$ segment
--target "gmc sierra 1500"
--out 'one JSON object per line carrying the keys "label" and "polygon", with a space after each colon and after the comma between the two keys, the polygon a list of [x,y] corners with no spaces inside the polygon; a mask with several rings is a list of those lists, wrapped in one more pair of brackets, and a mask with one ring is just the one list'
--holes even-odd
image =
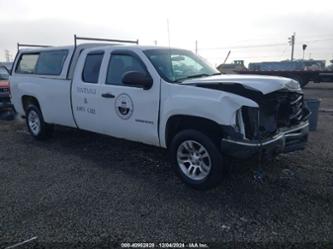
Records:
{"label": "gmc sierra 1500", "polygon": [[170,151],[175,168],[183,180],[192,187],[204,189],[216,186],[223,176],[223,168],[226,163],[224,155],[240,158],[246,158],[257,155],[259,151],[272,155],[303,149],[308,137],[308,112],[303,103],[303,93],[298,83],[290,78],[249,75],[222,75],[199,57],[187,50],[152,46],[109,44],[80,44],[72,46],[19,50],[14,63],[10,79],[12,101],[18,113],[26,117],[26,122],[31,135],[38,139],[43,139],[51,135],[53,124],[73,127],[166,148]]}

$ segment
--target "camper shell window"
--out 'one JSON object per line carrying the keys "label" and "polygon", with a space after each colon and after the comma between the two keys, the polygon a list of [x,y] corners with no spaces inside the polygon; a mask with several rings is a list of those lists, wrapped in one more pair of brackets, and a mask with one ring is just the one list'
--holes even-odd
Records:
{"label": "camper shell window", "polygon": [[33,74],[35,71],[36,65],[39,57],[39,53],[30,53],[28,54],[23,54],[21,55],[16,68],[16,73],[25,74]]}
{"label": "camper shell window", "polygon": [[25,74],[50,75],[60,75],[62,71],[64,63],[66,59],[68,54],[68,50],[54,50],[52,51],[45,51],[34,53],[25,53],[21,55],[16,68],[16,73]]}

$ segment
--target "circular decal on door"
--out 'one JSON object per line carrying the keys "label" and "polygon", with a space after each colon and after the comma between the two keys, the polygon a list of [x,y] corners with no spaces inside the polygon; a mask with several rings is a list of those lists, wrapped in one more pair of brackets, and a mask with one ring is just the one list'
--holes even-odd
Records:
{"label": "circular decal on door", "polygon": [[122,93],[116,98],[115,103],[115,110],[118,116],[122,119],[126,120],[130,118],[133,113],[134,109],[133,102],[129,95]]}

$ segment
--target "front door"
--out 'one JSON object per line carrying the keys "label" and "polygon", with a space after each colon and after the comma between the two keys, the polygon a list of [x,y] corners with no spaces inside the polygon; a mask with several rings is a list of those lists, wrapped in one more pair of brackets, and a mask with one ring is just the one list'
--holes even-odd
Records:
{"label": "front door", "polygon": [[[148,62],[144,55],[133,51],[114,49],[109,52],[106,56],[105,63],[103,63],[101,73],[104,76],[100,86],[100,100],[96,112],[103,123],[103,132],[112,136],[159,146],[158,125],[159,108],[160,78],[155,74],[149,72],[153,72],[152,66]],[[151,88],[146,90],[139,86],[130,86],[122,84],[122,79],[125,74],[131,71],[137,71],[145,74],[149,74],[153,80],[153,84]]]}

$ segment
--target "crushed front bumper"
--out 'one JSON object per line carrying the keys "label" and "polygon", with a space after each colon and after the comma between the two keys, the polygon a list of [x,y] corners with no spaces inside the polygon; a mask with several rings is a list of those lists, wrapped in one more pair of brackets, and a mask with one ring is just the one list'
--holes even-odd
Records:
{"label": "crushed front bumper", "polygon": [[263,153],[271,155],[276,155],[280,153],[286,153],[290,152],[304,149],[306,143],[308,138],[309,129],[309,125],[308,120],[296,126],[286,129],[282,130],[272,138],[259,141],[239,140],[226,138],[222,138],[221,143],[221,150],[223,154],[234,157],[239,158],[249,158],[259,153],[261,149]]}

